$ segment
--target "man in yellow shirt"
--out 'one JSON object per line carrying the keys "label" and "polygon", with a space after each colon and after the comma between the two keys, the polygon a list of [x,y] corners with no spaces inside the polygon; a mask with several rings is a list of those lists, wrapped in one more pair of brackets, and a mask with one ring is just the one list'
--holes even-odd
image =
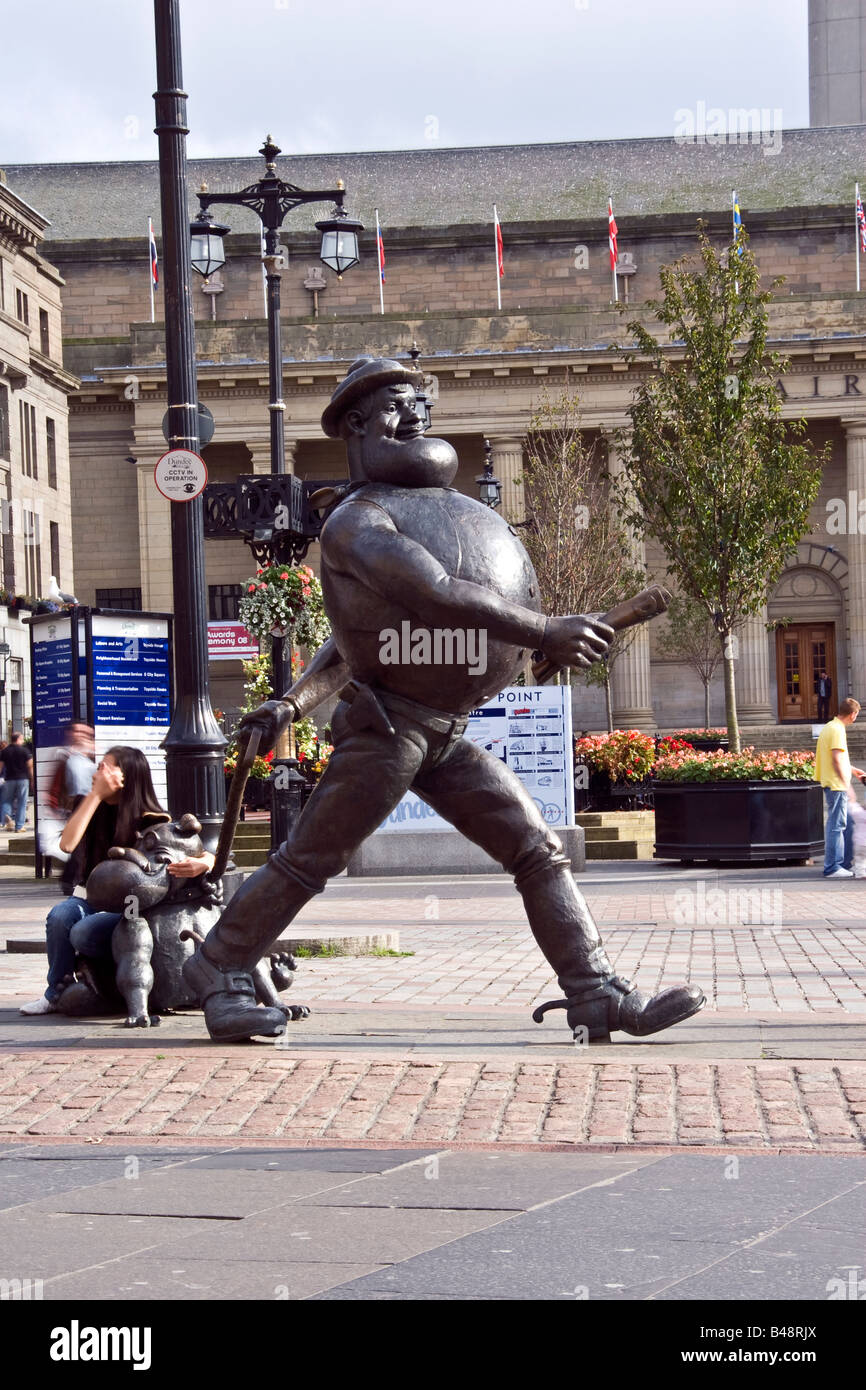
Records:
{"label": "man in yellow shirt", "polygon": [[822,730],[817,741],[815,764],[815,779],[820,782],[824,790],[825,808],[825,851],[824,876],[833,878],[852,877],[852,857],[851,834],[853,827],[848,815],[848,791],[852,774],[862,780],[866,774],[860,769],[851,767],[847,746],[847,728],[854,723],[860,711],[860,704],[850,697],[840,703],[838,713]]}

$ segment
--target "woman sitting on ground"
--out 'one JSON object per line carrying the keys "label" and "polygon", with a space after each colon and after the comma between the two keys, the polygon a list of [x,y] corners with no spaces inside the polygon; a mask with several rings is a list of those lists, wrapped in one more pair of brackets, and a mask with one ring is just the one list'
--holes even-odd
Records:
{"label": "woman sitting on ground", "polygon": [[[97,911],[87,904],[85,885],[92,870],[107,857],[111,846],[132,847],[138,834],[149,826],[172,820],[157,801],[147,758],[138,748],[116,745],[107,751],[94,774],[91,792],[82,797],[66,823],[60,838],[60,850],[75,856],[74,895],[54,907],[48,914],[46,929],[49,969],[45,995],[21,1007],[20,1013],[30,1015],[54,1012],[64,986],[73,977],[76,955],[111,958],[111,939],[121,914]],[[201,857],[184,859],[168,865],[168,874],[185,878],[202,875],[213,867],[214,855],[205,852]]]}

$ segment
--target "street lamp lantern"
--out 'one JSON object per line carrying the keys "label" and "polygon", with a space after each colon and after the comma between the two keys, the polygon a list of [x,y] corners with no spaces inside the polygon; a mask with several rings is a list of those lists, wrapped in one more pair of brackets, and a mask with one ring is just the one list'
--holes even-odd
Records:
{"label": "street lamp lantern", "polygon": [[[428,430],[432,423],[430,400],[422,386],[415,387],[415,412],[422,424],[424,431]],[[414,341],[409,353],[413,367],[420,374],[419,361],[421,353]],[[425,378],[421,377],[422,383]]]}
{"label": "street lamp lantern", "polygon": [[479,488],[479,496],[481,501],[493,510],[501,505],[501,498],[502,482],[494,475],[492,460],[492,449],[489,439],[484,438],[485,459],[484,472],[476,477],[475,481]]}
{"label": "street lamp lantern", "polygon": [[191,264],[193,269],[206,279],[225,264],[225,251],[222,238],[231,231],[228,226],[214,222],[204,209],[190,225],[191,247]]}
{"label": "street lamp lantern", "polygon": [[320,256],[321,261],[335,272],[339,278],[347,271],[359,263],[358,232],[363,230],[363,224],[349,217],[340,206],[335,206],[332,217],[316,222],[316,229],[322,233]]}

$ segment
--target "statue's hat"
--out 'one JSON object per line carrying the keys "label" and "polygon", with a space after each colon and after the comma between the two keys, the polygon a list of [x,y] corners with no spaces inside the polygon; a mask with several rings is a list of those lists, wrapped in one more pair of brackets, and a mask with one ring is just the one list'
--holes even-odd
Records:
{"label": "statue's hat", "polygon": [[338,438],[340,433],[340,423],[345,412],[366,396],[385,386],[400,384],[408,384],[419,389],[423,379],[421,374],[409,364],[390,359],[362,356],[352,364],[347,375],[335,390],[330,401],[321,418],[322,429],[326,435],[332,438]]}

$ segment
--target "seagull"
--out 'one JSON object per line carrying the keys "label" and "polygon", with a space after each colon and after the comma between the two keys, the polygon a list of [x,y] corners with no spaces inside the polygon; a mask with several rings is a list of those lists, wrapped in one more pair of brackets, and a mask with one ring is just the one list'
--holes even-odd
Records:
{"label": "seagull", "polygon": [[48,598],[54,602],[61,602],[65,604],[76,605],[80,603],[74,595],[65,593],[60,590],[55,576],[51,575],[49,581]]}

